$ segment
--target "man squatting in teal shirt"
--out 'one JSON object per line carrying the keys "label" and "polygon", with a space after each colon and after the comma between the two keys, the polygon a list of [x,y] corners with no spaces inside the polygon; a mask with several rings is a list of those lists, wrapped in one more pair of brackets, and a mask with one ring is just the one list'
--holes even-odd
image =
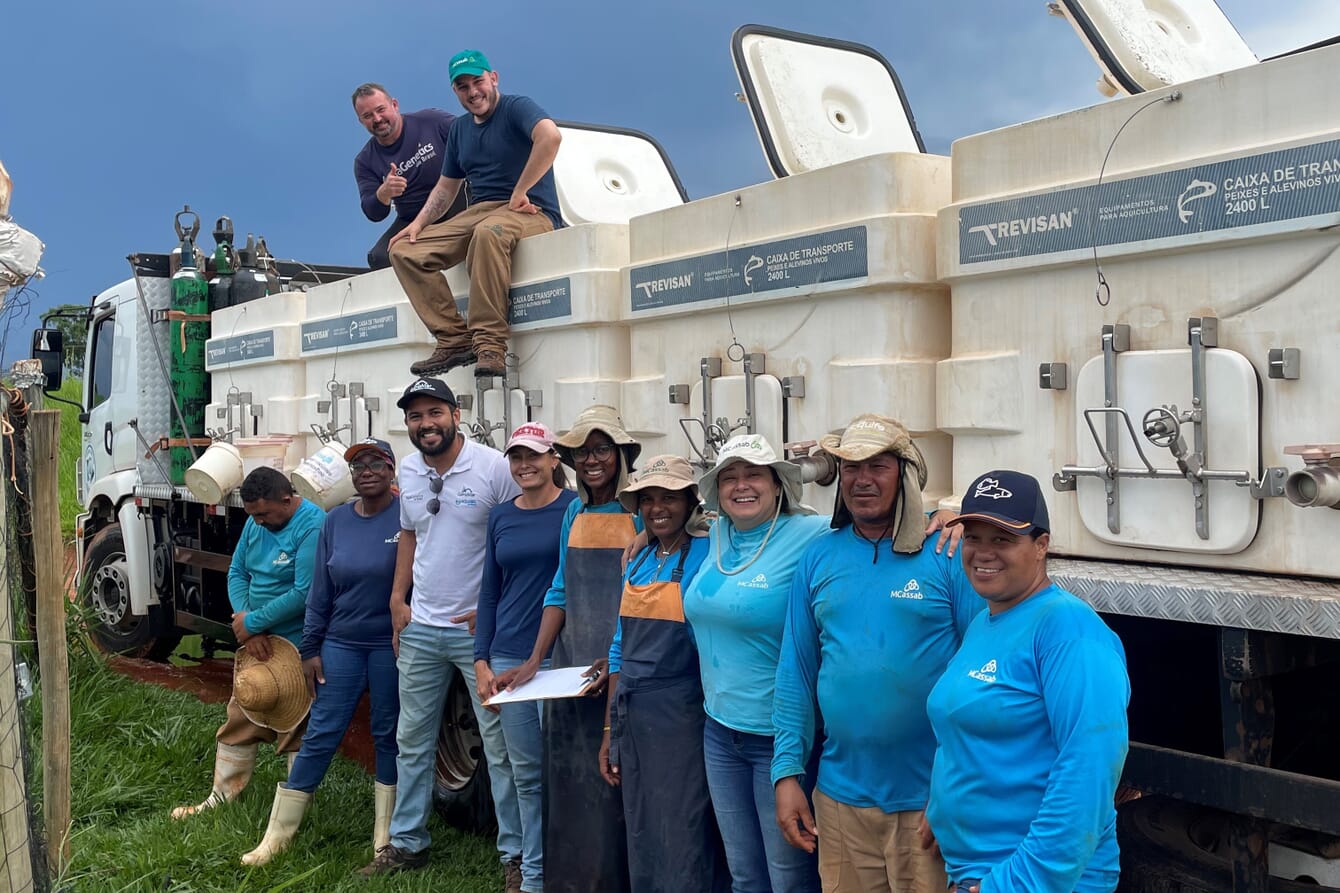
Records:
{"label": "man squatting in teal shirt", "polygon": [[[301,640],[306,600],[313,573],[318,535],[326,517],[321,507],[295,494],[287,477],[273,468],[261,467],[250,472],[239,490],[248,518],[235,548],[228,575],[229,598],[233,612],[233,631],[240,645],[262,662],[271,658],[271,636],[283,637],[296,647]],[[213,788],[207,800],[197,805],[174,808],[173,818],[184,818],[232,799],[246,787],[255,764],[259,741],[274,743],[278,753],[297,753],[306,722],[283,734],[250,722],[232,696],[227,704],[227,718],[216,734],[216,755]]]}
{"label": "man squatting in teal shirt", "polygon": [[[856,417],[841,435],[827,435],[820,446],[840,460],[839,492],[831,530],[807,547],[794,574],[777,678],[773,714],[775,742],[771,776],[776,789],[777,819],[790,844],[813,852],[818,834],[820,872],[826,891],[944,891],[947,882],[943,862],[919,844],[918,828],[928,796],[935,741],[925,708],[928,693],[959,646],[965,629],[985,605],[968,583],[960,562],[926,542],[921,492],[927,477],[924,459],[901,424],[889,417],[867,414]],[[812,816],[799,783],[821,718],[825,734]]]}

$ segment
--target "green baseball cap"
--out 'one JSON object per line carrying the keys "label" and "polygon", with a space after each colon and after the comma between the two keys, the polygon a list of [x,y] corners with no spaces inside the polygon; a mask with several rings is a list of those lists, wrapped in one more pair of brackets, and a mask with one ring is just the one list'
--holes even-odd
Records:
{"label": "green baseball cap", "polygon": [[449,79],[454,83],[457,77],[464,75],[477,76],[492,71],[489,61],[483,53],[477,50],[464,50],[453,56],[449,63]]}

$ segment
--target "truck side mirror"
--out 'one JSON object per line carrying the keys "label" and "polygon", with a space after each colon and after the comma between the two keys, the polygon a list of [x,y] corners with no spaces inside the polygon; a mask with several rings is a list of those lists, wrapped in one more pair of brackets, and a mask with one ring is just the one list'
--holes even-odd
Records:
{"label": "truck side mirror", "polygon": [[38,328],[33,333],[31,357],[40,361],[46,380],[45,391],[59,390],[63,380],[63,333],[57,328]]}

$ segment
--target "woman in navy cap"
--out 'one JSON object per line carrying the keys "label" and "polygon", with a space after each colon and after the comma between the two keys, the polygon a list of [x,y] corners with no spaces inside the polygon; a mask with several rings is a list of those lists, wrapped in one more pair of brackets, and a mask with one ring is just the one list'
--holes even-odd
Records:
{"label": "woman in navy cap", "polygon": [[263,865],[289,845],[344,735],[364,690],[370,692],[371,728],[376,754],[374,852],[389,843],[389,824],[396,793],[396,726],[399,713],[398,677],[392,645],[392,629],[389,601],[400,531],[399,500],[392,488],[396,463],[389,443],[370,437],[345,451],[358,499],[329,511],[319,536],[300,649],[305,677],[314,697],[308,727],[286,783],[278,784],[268,826],[259,846],[241,857],[245,865]]}
{"label": "woman in navy cap", "polygon": [[1110,893],[1116,889],[1119,869],[1114,796],[1127,751],[1126,709],[1130,690],[1122,645],[1088,604],[1049,581],[1046,563],[1051,528],[1041,490],[1035,478],[1015,471],[992,471],[974,480],[962,503],[962,514],[949,524],[963,524],[962,560],[971,585],[989,604],[969,625],[960,648],[929,696],[928,712],[938,742],[923,833],[924,846],[938,842],[954,889],[962,893]]}

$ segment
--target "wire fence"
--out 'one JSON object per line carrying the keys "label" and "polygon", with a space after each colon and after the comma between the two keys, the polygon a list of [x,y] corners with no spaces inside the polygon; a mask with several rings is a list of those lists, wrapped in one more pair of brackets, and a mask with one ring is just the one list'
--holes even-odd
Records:
{"label": "wire fence", "polygon": [[[0,398],[5,410],[0,417],[0,447],[3,451],[3,504],[0,508],[3,517],[4,549],[0,561],[0,579],[9,598],[0,598],[0,852],[4,852],[0,873],[0,891],[44,893],[49,887],[46,871],[46,853],[37,812],[40,792],[39,760],[34,760],[29,739],[40,724],[38,699],[30,698],[36,673],[35,620],[36,590],[26,438],[28,410],[21,393],[6,388]],[[72,559],[67,555],[65,574],[72,580]]]}

